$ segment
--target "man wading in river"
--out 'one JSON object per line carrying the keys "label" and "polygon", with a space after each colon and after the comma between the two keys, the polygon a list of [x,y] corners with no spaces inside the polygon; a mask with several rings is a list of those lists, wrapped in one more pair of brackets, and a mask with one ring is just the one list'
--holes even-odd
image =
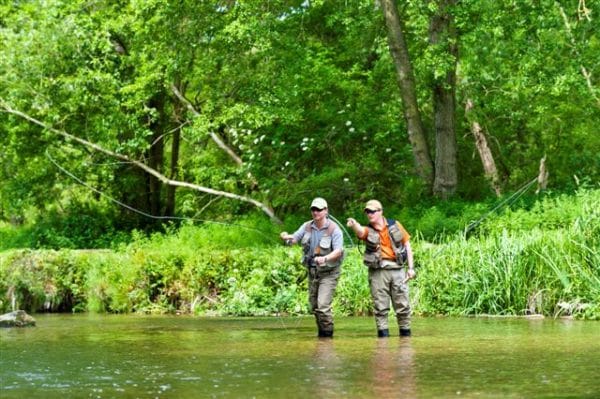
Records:
{"label": "man wading in river", "polygon": [[366,205],[364,210],[369,222],[368,226],[363,227],[353,218],[347,219],[347,226],[353,229],[358,238],[366,242],[366,247],[364,255],[364,263],[368,268],[368,277],[378,332],[378,337],[389,337],[388,316],[390,308],[390,298],[396,314],[400,336],[411,336],[410,321],[411,310],[410,310],[408,281],[416,276],[413,265],[413,255],[409,240],[410,236],[399,222],[384,217],[381,203],[376,200],[369,200]]}
{"label": "man wading in river", "polygon": [[315,316],[318,329],[318,336],[332,338],[334,329],[332,310],[332,302],[340,274],[340,270],[343,257],[343,237],[340,227],[334,222],[328,218],[328,204],[323,198],[315,198],[311,204],[312,220],[306,222],[295,232],[291,235],[284,231],[279,236],[289,245],[301,243],[303,250],[302,263],[308,268],[309,302],[311,311]]}

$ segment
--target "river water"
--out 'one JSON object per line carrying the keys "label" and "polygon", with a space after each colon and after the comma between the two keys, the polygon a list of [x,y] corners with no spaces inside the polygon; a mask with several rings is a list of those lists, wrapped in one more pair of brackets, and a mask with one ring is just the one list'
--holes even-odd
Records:
{"label": "river water", "polygon": [[569,320],[537,320],[497,318],[413,318],[413,337],[377,339],[373,318],[367,317],[336,317],[335,339],[317,339],[313,317],[231,318],[203,318],[188,316],[80,315],[36,315],[37,327],[21,329],[0,329],[0,398],[326,398],[600,398],[600,323]]}

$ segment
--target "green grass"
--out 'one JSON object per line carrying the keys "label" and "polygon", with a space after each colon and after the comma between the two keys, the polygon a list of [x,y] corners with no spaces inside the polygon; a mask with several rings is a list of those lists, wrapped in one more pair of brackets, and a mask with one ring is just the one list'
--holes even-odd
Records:
{"label": "green grass", "polygon": [[569,314],[587,318],[598,318],[600,301],[600,210],[597,205],[600,201],[599,190],[573,196],[571,201],[566,197],[545,200],[534,206],[529,214],[522,211],[509,212],[487,221],[477,236],[469,239],[456,235],[441,245],[420,251],[422,264],[426,265],[421,272],[419,284],[421,291],[421,310],[427,313],[521,315],[536,313],[555,316]]}
{"label": "green grass", "polygon": [[[283,247],[277,237],[279,227],[263,227],[259,221],[246,221],[248,228],[232,225],[206,224],[199,226],[188,225],[149,235],[134,232],[132,241],[110,250],[49,250],[13,249],[0,252],[0,311],[11,310],[12,304],[29,311],[68,311],[165,313],[180,312],[209,315],[305,314],[307,310],[306,272],[300,264],[300,247]],[[526,212],[522,209],[510,210],[489,218],[468,239],[459,233],[443,236],[437,243],[426,242],[418,232],[413,235],[413,247],[419,267],[417,279],[411,283],[411,298],[414,312],[420,314],[469,315],[521,315],[572,316],[588,319],[600,319],[600,204],[600,190],[587,190],[574,195],[542,198]],[[357,249],[347,248],[347,255],[335,298],[334,309],[337,314],[362,315],[372,312],[366,271]]]}

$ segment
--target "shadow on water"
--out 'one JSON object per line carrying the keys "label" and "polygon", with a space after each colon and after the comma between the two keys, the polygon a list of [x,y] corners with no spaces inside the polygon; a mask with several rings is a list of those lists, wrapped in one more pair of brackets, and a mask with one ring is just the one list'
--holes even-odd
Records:
{"label": "shadow on water", "polygon": [[404,340],[396,336],[385,339],[376,339],[374,321],[370,318],[336,318],[336,335],[334,339],[317,339],[314,321],[311,317],[293,318],[201,318],[181,316],[85,315],[39,315],[37,328],[0,330],[0,398],[126,397],[155,398],[288,398],[321,397],[378,398],[534,398],[538,397],[595,398],[600,394],[600,325],[596,322],[558,320],[418,318],[413,321],[414,336]]}

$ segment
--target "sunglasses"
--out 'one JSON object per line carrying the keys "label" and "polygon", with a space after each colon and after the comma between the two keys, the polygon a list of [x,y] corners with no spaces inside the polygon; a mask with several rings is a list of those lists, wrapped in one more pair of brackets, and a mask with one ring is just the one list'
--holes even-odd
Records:
{"label": "sunglasses", "polygon": [[365,209],[365,213],[370,215],[379,212],[379,210],[377,210]]}
{"label": "sunglasses", "polygon": [[312,207],[311,210],[311,212],[320,212],[324,210],[326,208],[321,208],[321,209],[316,207]]}

